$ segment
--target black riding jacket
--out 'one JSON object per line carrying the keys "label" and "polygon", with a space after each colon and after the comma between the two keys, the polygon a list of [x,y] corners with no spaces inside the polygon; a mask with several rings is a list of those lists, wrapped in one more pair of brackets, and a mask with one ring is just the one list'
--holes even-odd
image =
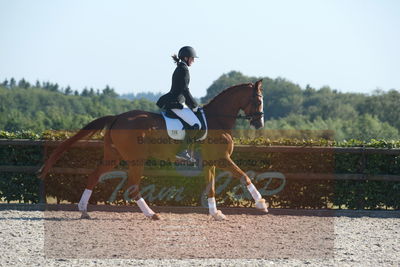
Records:
{"label": "black riding jacket", "polygon": [[190,76],[188,67],[186,63],[182,61],[178,63],[176,68],[172,76],[172,83],[170,92],[160,97],[161,98],[157,101],[157,105],[161,108],[167,109],[178,108],[183,108],[182,104],[184,103],[190,108],[194,108],[198,106],[197,102],[195,100],[191,94],[188,87],[190,80]]}

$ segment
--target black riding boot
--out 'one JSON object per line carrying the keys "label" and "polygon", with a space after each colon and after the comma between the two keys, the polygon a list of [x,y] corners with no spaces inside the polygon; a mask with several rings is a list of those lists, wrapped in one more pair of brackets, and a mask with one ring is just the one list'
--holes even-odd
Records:
{"label": "black riding boot", "polygon": [[193,126],[189,126],[184,130],[186,130],[186,134],[185,138],[184,145],[187,149],[184,150],[176,155],[177,158],[181,160],[187,161],[191,163],[196,163],[197,161],[194,157],[194,149],[195,141],[197,140],[197,136],[199,128],[199,127],[198,123]]}

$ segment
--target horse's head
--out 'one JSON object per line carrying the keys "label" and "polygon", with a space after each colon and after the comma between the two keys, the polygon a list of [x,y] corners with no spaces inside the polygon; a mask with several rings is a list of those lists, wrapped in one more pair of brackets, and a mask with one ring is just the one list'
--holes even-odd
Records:
{"label": "horse's head", "polygon": [[262,80],[258,80],[253,86],[252,85],[250,90],[249,96],[245,101],[243,109],[247,118],[250,120],[250,125],[252,125],[257,129],[258,129],[264,126],[263,105]]}

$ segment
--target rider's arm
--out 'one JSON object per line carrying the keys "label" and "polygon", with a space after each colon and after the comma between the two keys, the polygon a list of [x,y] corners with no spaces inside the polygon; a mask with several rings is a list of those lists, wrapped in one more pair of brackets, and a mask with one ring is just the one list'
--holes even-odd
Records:
{"label": "rider's arm", "polygon": [[185,100],[186,105],[192,109],[194,109],[198,107],[198,105],[196,101],[192,95],[191,94],[189,90],[188,89],[184,91]]}
{"label": "rider's arm", "polygon": [[180,82],[179,86],[181,89],[181,91],[185,98],[185,103],[189,108],[193,109],[197,107],[199,105],[191,94],[189,90],[189,83],[190,79],[189,72],[187,68],[182,68],[179,74],[181,75],[180,80],[179,78]]}

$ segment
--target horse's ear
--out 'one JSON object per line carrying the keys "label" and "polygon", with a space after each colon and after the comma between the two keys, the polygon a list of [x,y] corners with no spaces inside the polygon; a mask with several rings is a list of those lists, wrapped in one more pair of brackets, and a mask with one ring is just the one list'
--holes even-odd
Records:
{"label": "horse's ear", "polygon": [[261,79],[255,83],[255,88],[256,86],[257,90],[262,90],[262,83],[263,79]]}

